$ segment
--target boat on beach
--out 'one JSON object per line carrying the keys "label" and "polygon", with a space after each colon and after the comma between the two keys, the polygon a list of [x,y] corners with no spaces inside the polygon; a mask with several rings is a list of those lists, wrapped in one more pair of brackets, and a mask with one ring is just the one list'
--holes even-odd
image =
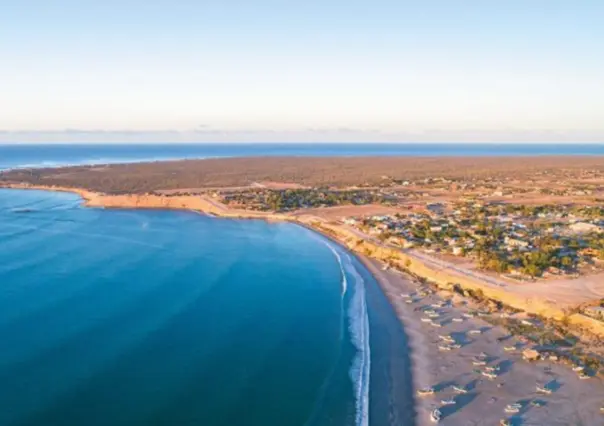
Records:
{"label": "boat on beach", "polygon": [[481,374],[491,380],[495,380],[493,379],[497,378],[497,374],[493,373],[494,372],[483,371]]}
{"label": "boat on beach", "polygon": [[520,404],[516,403],[514,404],[510,404],[505,407],[504,410],[507,413],[518,413],[520,410],[522,406]]}
{"label": "boat on beach", "polygon": [[455,385],[452,386],[452,387],[454,391],[460,394],[467,394],[468,392],[468,390],[461,386]]}
{"label": "boat on beach", "polygon": [[536,391],[540,393],[549,394],[553,393],[551,392],[553,391],[545,386],[536,385]]}

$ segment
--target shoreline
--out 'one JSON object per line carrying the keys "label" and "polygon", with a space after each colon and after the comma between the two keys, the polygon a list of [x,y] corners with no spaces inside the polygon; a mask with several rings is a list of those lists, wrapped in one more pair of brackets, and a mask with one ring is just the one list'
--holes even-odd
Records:
{"label": "shoreline", "polygon": [[362,237],[343,226],[332,223],[323,218],[302,212],[278,213],[232,209],[204,195],[181,195],[171,196],[151,194],[127,194],[111,195],[78,188],[11,183],[12,184],[0,184],[0,188],[68,192],[77,194],[84,200],[83,204],[88,207],[110,208],[157,209],[172,209],[196,211],[217,218],[244,219],[257,219],[273,222],[285,222],[298,224],[328,237],[355,254],[369,257],[396,267],[435,284],[441,289],[450,290],[455,286],[465,291],[481,291],[485,298],[535,316],[566,322],[576,332],[598,338],[604,338],[604,323],[581,313],[569,313],[567,309],[542,298],[511,291],[453,271],[443,269],[403,250],[382,245]]}
{"label": "shoreline", "polygon": [[[421,352],[421,348],[413,346],[417,344],[416,338],[410,338],[406,323],[400,317],[395,310],[391,300],[386,293],[379,276],[375,272],[375,268],[367,257],[350,249],[346,244],[328,233],[321,230],[304,221],[299,221],[296,217],[280,215],[275,219],[275,215],[226,215],[183,207],[174,207],[170,205],[136,206],[114,206],[98,205],[102,199],[95,192],[74,188],[26,186],[18,185],[13,185],[9,187],[4,186],[0,189],[33,190],[73,193],[81,197],[83,206],[93,208],[127,208],[142,209],[190,210],[206,214],[211,217],[216,218],[262,220],[291,223],[304,228],[310,232],[315,233],[337,245],[357,259],[367,272],[374,279],[379,296],[383,297],[391,311],[387,313],[397,325],[401,326],[402,338],[399,344],[403,347],[410,362],[402,367],[403,371],[394,370],[391,376],[387,378],[387,386],[397,388],[397,394],[406,393],[405,397],[408,401],[388,400],[390,415],[397,419],[404,418],[406,424],[411,421],[410,425],[418,425],[418,402],[414,395],[417,388],[415,377],[421,374],[421,359],[413,355]],[[401,383],[396,382],[399,375],[405,376]],[[399,423],[383,423],[384,419],[380,419],[384,426],[397,424]],[[401,408],[412,411],[403,415]],[[371,293],[371,289],[366,289],[367,293]],[[370,327],[373,322],[370,315]],[[395,327],[390,327],[389,332],[397,332],[390,329]],[[411,403],[411,408],[404,403]],[[406,367],[409,371],[404,371]]]}
{"label": "shoreline", "polygon": [[[503,344],[490,337],[471,338],[471,344],[465,344],[457,352],[444,354],[438,350],[438,338],[434,333],[445,329],[435,330],[420,322],[419,305],[403,303],[401,291],[412,293],[417,291],[419,286],[411,276],[381,269],[388,251],[376,256],[368,256],[351,245],[351,240],[345,238],[313,217],[243,212],[232,210],[221,209],[205,198],[188,196],[188,201],[196,200],[196,204],[191,206],[181,197],[163,197],[143,195],[124,195],[112,196],[75,188],[11,185],[8,189],[29,189],[75,193],[83,199],[83,204],[88,207],[117,208],[143,208],[193,210],[209,214],[218,218],[245,219],[259,219],[297,224],[322,235],[354,255],[374,278],[383,296],[387,299],[407,338],[406,343],[410,364],[415,422],[418,426],[430,424],[428,413],[440,405],[431,397],[417,397],[414,391],[427,387],[435,387],[437,394],[447,391],[450,397],[452,383],[466,382],[465,386],[472,386],[471,398],[459,395],[464,402],[459,409],[446,406],[441,407],[444,416],[441,422],[448,425],[467,424],[467,420],[483,417],[466,407],[476,398],[486,404],[498,406],[497,415],[488,421],[496,422],[505,417],[501,405],[504,400],[509,404],[522,400],[526,407],[521,414],[531,416],[553,415],[562,422],[581,420],[585,424],[598,424],[596,418],[599,414],[593,395],[601,395],[603,391],[601,379],[593,379],[579,387],[577,375],[561,365],[548,363],[546,368],[553,370],[569,385],[555,392],[556,403],[551,409],[535,408],[527,406],[535,397],[534,382],[543,382],[547,378],[537,366],[523,363],[517,353],[515,360],[499,361],[498,366],[510,364],[503,376],[510,377],[514,384],[512,388],[520,388],[531,394],[529,400],[507,387],[502,389],[492,381],[485,381],[480,377],[467,383],[467,379],[474,371],[467,359],[478,354],[472,346],[478,346],[488,353],[498,352],[494,359],[510,358],[510,354],[502,350]],[[479,319],[467,319],[464,323],[476,323],[502,338],[505,333],[498,327],[493,327]],[[577,410],[574,414],[559,407],[562,400],[567,406],[571,401]],[[466,331],[453,331],[467,340]],[[512,369],[518,362],[520,374],[515,374]],[[447,328],[460,326],[449,321]],[[464,311],[454,307],[450,311],[459,313]],[[483,394],[496,394],[488,400]],[[588,405],[579,414],[578,407]],[[584,421],[586,415],[591,415],[588,422]],[[585,392],[585,388],[591,388],[590,392]],[[550,423],[564,425],[569,423]]]}

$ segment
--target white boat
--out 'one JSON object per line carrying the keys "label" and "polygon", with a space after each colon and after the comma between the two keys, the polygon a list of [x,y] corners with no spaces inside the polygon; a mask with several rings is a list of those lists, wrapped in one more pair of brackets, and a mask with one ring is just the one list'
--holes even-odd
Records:
{"label": "white boat", "polygon": [[511,426],[511,422],[509,420],[505,419],[501,419],[500,422],[500,426]]}
{"label": "white boat", "polygon": [[457,317],[452,319],[453,322],[457,322],[460,323],[464,321],[464,319],[462,318]]}
{"label": "white boat", "polygon": [[579,375],[579,377],[581,380],[590,379],[590,378],[591,377],[583,372],[582,371]]}
{"label": "white boat", "polygon": [[432,422],[437,423],[441,420],[442,416],[442,414],[439,409],[436,409],[431,412],[431,418]]}
{"label": "white boat", "polygon": [[420,321],[428,323],[431,323],[432,321],[432,319],[428,318],[421,318]]}
{"label": "white boat", "polygon": [[450,351],[452,350],[451,346],[445,345],[438,345],[439,350],[444,351]]}
{"label": "white boat", "polygon": [[486,361],[482,360],[474,360],[472,363],[473,365],[478,366],[482,366],[486,365]]}
{"label": "white boat", "polygon": [[491,372],[483,371],[481,374],[486,377],[492,380],[496,378],[497,378],[497,374]]}
{"label": "white boat", "polygon": [[480,334],[482,333],[481,330],[477,329],[472,329],[474,330],[470,330],[469,333],[470,334]]}
{"label": "white boat", "polygon": [[471,313],[465,313],[461,315],[465,316],[463,317],[469,318],[473,318],[475,315]]}
{"label": "white boat", "polygon": [[465,394],[469,391],[463,387],[455,385],[452,386],[452,387],[454,391],[461,394]]}
{"label": "white boat", "polygon": [[460,349],[462,346],[460,344],[454,343],[456,344],[452,344],[449,346],[453,349]]}
{"label": "white boat", "polygon": [[509,405],[505,407],[504,411],[507,413],[518,413],[520,410],[521,406],[518,405],[520,404],[509,404]]}
{"label": "white boat", "polygon": [[543,393],[546,394],[551,394],[552,392],[552,390],[544,386],[537,385],[536,388],[537,392]]}
{"label": "white boat", "polygon": [[584,367],[582,366],[576,365],[572,367],[572,370],[575,372],[580,372],[584,370]]}
{"label": "white boat", "polygon": [[499,371],[499,367],[493,366],[489,366],[485,367],[485,370],[489,372],[495,372]]}
{"label": "white boat", "polygon": [[441,328],[442,326],[443,325],[437,322],[433,322],[430,324],[434,327]]}
{"label": "white boat", "polygon": [[512,351],[516,350],[516,347],[514,346],[505,346],[504,349],[504,351]]}
{"label": "white boat", "polygon": [[456,404],[456,402],[454,398],[448,398],[450,399],[442,400],[441,399],[441,404],[444,405],[452,405]]}
{"label": "white boat", "polygon": [[413,302],[413,300],[409,299],[408,299],[404,301],[408,304],[412,304]]}

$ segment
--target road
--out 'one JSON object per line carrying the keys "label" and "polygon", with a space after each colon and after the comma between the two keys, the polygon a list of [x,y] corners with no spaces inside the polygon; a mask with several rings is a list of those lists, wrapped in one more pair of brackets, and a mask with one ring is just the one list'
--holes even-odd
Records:
{"label": "road", "polygon": [[410,257],[418,260],[430,267],[437,269],[446,270],[455,274],[460,274],[483,282],[498,287],[508,287],[506,282],[476,271],[461,267],[450,262],[435,258],[429,255],[413,249],[405,249],[389,244],[385,244],[374,237],[364,233],[358,229],[345,225],[340,225],[359,238],[373,243],[380,246],[394,249],[400,251]]}

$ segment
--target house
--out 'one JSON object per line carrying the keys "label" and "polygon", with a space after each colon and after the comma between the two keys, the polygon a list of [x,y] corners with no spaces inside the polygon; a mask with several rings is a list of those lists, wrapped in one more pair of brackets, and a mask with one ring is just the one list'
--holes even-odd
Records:
{"label": "house", "polygon": [[570,225],[569,224],[569,229],[573,232],[580,234],[595,232],[598,233],[604,232],[604,229],[598,225],[590,223],[584,222],[576,222]]}
{"label": "house", "polygon": [[514,248],[526,248],[529,246],[529,242],[515,238],[510,237],[506,236],[504,240],[506,245],[509,247]]}
{"label": "house", "polygon": [[523,359],[526,361],[536,361],[540,359],[540,353],[537,351],[533,349],[525,349],[522,353]]}
{"label": "house", "polygon": [[433,213],[442,214],[443,211],[445,207],[446,206],[442,203],[428,203],[426,206],[427,209]]}

